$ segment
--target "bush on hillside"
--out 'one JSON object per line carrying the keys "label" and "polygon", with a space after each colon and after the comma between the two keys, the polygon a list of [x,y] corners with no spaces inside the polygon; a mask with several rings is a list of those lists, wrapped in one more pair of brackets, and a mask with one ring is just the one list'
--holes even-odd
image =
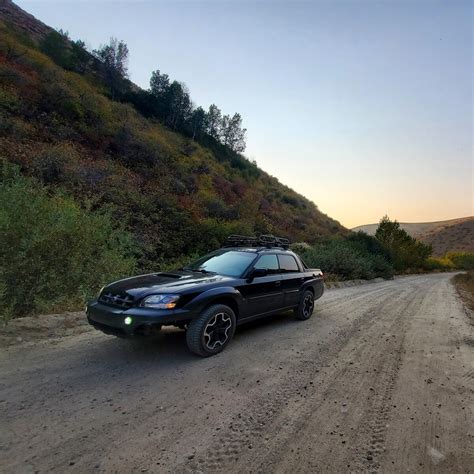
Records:
{"label": "bush on hillside", "polygon": [[452,262],[454,268],[462,270],[474,270],[474,253],[462,252],[448,252],[445,257]]}
{"label": "bush on hillside", "polygon": [[129,235],[114,226],[109,216],[81,209],[72,198],[56,193],[51,195],[48,189],[40,185],[33,179],[20,176],[17,167],[1,162],[0,167],[0,242],[0,285],[2,318],[6,320],[12,316],[19,316],[49,311],[75,309],[96,292],[105,283],[134,271],[135,263],[130,251],[131,241]]}
{"label": "bush on hillside", "polygon": [[429,271],[450,271],[455,269],[452,261],[444,257],[429,257],[424,264],[423,269]]}
{"label": "bush on hillside", "polygon": [[381,220],[375,234],[376,238],[387,251],[394,269],[398,271],[403,271],[417,269],[422,269],[426,265],[427,259],[432,255],[432,246],[419,241],[412,237],[404,230],[400,228],[400,224],[396,221],[390,221],[389,216],[384,216]]}
{"label": "bush on hillside", "polygon": [[381,253],[367,250],[367,246],[372,246],[377,247],[376,243],[369,244],[369,240],[375,238],[367,236],[367,243],[365,238],[361,237],[353,237],[349,236],[348,238],[336,238],[311,246],[305,243],[298,243],[291,246],[292,249],[300,255],[308,266],[314,268],[320,268],[324,273],[339,279],[345,280],[354,279],[372,279],[377,277],[390,278],[393,276],[393,270],[390,264],[384,256],[381,249]]}
{"label": "bush on hillside", "polygon": [[440,257],[433,257],[428,259],[426,263],[424,268],[427,270],[452,271],[455,270],[474,270],[474,254],[466,252],[447,252],[444,256]]}

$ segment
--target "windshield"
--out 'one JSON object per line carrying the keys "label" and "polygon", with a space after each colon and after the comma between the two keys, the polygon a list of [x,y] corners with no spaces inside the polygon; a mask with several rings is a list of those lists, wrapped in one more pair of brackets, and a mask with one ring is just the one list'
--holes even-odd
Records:
{"label": "windshield", "polygon": [[215,254],[210,254],[192,263],[185,267],[185,270],[199,271],[217,273],[223,275],[235,277],[240,277],[243,273],[257,256],[253,253],[238,251],[225,251],[222,253]]}

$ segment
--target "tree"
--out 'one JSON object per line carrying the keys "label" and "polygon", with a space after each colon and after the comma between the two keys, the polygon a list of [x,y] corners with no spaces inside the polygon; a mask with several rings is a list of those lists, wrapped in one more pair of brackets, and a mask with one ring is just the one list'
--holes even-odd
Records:
{"label": "tree", "polygon": [[245,139],[246,129],[241,129],[242,123],[242,119],[240,114],[236,113],[231,117],[227,115],[222,118],[221,129],[221,142],[235,152],[243,152],[245,149]]}
{"label": "tree", "polygon": [[206,113],[202,107],[197,107],[192,113],[190,123],[191,121],[191,126],[192,136],[193,140],[201,138],[204,131],[205,125]]}
{"label": "tree", "polygon": [[149,108],[153,109],[153,115],[167,122],[170,112],[171,105],[170,103],[171,97],[169,93],[170,89],[170,80],[168,74],[161,74],[159,70],[153,71],[152,72],[150,80],[149,94],[151,95],[152,100],[150,101]]}
{"label": "tree", "polygon": [[83,74],[87,73],[90,69],[92,57],[88,51],[85,44],[82,40],[78,40],[70,42],[71,48],[71,69],[76,72]]}
{"label": "tree", "polygon": [[400,228],[400,224],[396,221],[391,221],[388,216],[384,216],[381,220],[375,234],[376,239],[387,249],[390,255],[393,265],[396,270],[405,270],[409,268],[419,268],[423,266],[427,259],[432,253],[432,247],[419,241],[412,237],[404,230]]}
{"label": "tree", "polygon": [[386,214],[380,221],[377,229],[375,235],[376,239],[386,248],[391,248],[394,244],[400,231],[400,224],[396,220],[392,222]]}
{"label": "tree", "polygon": [[191,114],[192,109],[192,105],[188,89],[184,83],[173,81],[168,88],[165,96],[165,100],[168,111],[166,119],[167,124],[173,129],[181,129]]}
{"label": "tree", "polygon": [[163,97],[169,88],[170,84],[169,76],[166,74],[161,74],[159,70],[153,71],[152,72],[150,80],[150,92],[154,95],[158,97]]}
{"label": "tree", "polygon": [[123,41],[119,41],[115,38],[111,38],[109,44],[100,46],[99,50],[94,51],[95,56],[102,62],[104,68],[105,78],[111,90],[112,99],[114,99],[117,92],[120,90],[123,80],[128,77],[128,59],[129,51],[127,46]]}
{"label": "tree", "polygon": [[54,62],[62,67],[66,68],[70,67],[71,52],[68,42],[69,44],[67,33],[52,30],[48,35],[47,34],[41,42],[41,50],[51,58]]}
{"label": "tree", "polygon": [[218,140],[220,137],[220,130],[222,121],[222,117],[220,109],[214,104],[211,104],[206,115],[205,128],[206,133],[212,137]]}

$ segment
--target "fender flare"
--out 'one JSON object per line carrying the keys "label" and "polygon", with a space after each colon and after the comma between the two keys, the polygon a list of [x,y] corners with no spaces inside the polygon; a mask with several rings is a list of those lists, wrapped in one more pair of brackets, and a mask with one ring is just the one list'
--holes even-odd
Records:
{"label": "fender flare", "polygon": [[217,288],[213,288],[205,291],[197,296],[187,303],[183,308],[188,309],[195,311],[200,311],[210,304],[214,300],[216,300],[222,297],[231,298],[235,302],[240,313],[243,301],[243,296],[236,288],[232,287],[221,287]]}

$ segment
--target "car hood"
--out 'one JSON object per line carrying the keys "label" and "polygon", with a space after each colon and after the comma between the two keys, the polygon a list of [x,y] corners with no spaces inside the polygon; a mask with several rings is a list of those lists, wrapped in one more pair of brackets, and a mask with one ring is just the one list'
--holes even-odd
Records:
{"label": "car hood", "polygon": [[216,284],[222,284],[226,281],[232,282],[233,278],[227,276],[215,274],[206,274],[198,272],[183,271],[179,270],[178,271],[164,272],[141,275],[117,281],[106,286],[103,291],[115,294],[127,294],[136,298],[155,293],[183,293],[194,289],[198,286],[212,286]]}

